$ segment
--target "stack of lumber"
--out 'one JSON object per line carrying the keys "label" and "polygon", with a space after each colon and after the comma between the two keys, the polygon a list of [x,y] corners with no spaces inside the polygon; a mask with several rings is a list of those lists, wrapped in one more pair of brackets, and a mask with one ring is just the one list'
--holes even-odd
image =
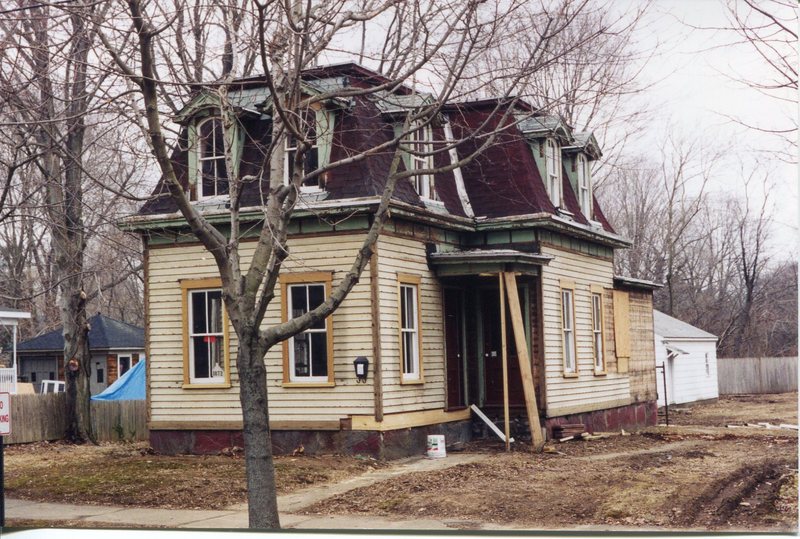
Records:
{"label": "stack of lumber", "polygon": [[585,425],[583,424],[566,424],[560,425],[553,426],[552,430],[554,439],[562,440],[565,439],[571,439],[574,437],[580,437],[580,435],[586,432]]}

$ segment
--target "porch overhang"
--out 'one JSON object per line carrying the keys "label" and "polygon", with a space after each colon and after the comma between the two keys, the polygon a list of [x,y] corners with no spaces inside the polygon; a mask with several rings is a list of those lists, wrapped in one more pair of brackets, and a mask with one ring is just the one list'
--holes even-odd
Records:
{"label": "porch overhang", "polygon": [[548,264],[555,257],[534,253],[530,253],[508,249],[476,249],[476,250],[441,252],[428,254],[429,264],[438,277],[475,276],[484,274],[497,274],[501,272],[508,272],[526,275],[539,275],[541,266]]}

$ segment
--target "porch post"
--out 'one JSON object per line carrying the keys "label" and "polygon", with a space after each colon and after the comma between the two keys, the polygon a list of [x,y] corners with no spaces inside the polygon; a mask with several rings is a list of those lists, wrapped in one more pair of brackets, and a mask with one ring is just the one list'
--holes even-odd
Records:
{"label": "porch post", "polygon": [[524,324],[519,301],[515,274],[510,272],[501,274],[505,279],[517,353],[522,381],[527,413],[532,437],[533,451],[540,451],[544,445],[535,393],[535,385],[533,379],[527,340],[525,335]]}
{"label": "porch post", "polygon": [[504,417],[504,427],[506,451],[510,451],[510,428],[508,382],[507,349],[506,324],[505,295],[504,273],[498,273],[499,281],[499,295],[500,307],[501,329],[501,344],[503,395]]}

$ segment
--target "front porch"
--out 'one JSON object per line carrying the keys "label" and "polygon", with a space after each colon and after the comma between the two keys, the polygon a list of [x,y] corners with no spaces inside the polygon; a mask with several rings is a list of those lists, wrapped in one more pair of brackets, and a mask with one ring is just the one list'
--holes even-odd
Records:
{"label": "front porch", "polygon": [[545,409],[545,395],[541,287],[541,266],[549,261],[551,257],[503,249],[434,254],[430,256],[431,265],[442,283],[445,356],[445,409],[449,411],[463,410],[474,404],[490,416],[500,420],[499,425],[508,439],[512,420],[519,425],[521,417],[535,427],[530,429],[535,445],[541,444],[540,416]]}

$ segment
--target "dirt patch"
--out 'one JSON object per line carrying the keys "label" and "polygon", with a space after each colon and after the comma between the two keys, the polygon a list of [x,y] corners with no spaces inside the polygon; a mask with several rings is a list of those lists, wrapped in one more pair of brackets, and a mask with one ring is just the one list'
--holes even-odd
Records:
{"label": "dirt patch", "polygon": [[[78,446],[61,443],[41,443],[12,446],[6,449],[5,459],[6,471],[6,496],[39,501],[105,505],[191,509],[220,509],[246,501],[244,462],[241,453],[230,456],[169,456],[152,454],[146,444],[104,444],[97,446]],[[320,456],[275,457],[277,490],[282,494],[314,485],[342,480],[386,464],[371,459],[336,455]]]}
{"label": "dirt patch", "polygon": [[742,425],[746,423],[767,422],[776,425],[783,423],[798,424],[798,393],[781,394],[746,395],[724,396],[715,402],[695,404],[684,404],[670,406],[669,414],[670,424],[700,426],[716,426],[723,427],[729,424]]}
{"label": "dirt patch", "polygon": [[797,529],[796,492],[792,498],[786,485],[796,480],[797,440],[789,437],[786,443],[777,443],[770,437],[734,437],[723,439],[683,435],[677,441],[668,431],[662,436],[617,436],[602,440],[557,444],[555,448],[563,454],[493,453],[481,462],[461,465],[435,472],[409,474],[330,498],[302,511],[307,514],[365,514],[404,518],[434,517],[462,522],[485,522],[529,528],[561,529],[579,526],[621,526],[638,528],[791,531]]}

